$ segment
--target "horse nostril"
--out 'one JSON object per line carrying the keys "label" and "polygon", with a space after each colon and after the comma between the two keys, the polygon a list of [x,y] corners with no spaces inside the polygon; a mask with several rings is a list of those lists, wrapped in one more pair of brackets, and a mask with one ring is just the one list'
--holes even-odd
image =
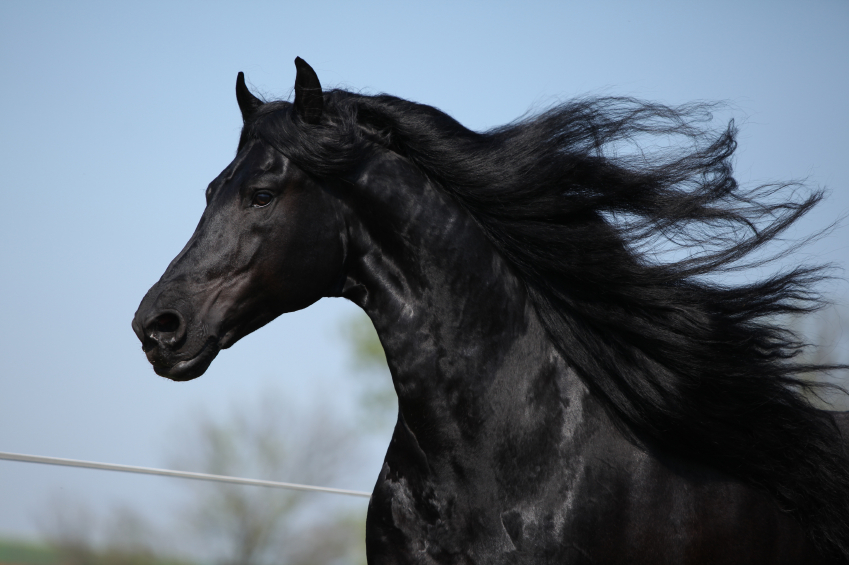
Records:
{"label": "horse nostril", "polygon": [[180,320],[177,315],[170,313],[164,313],[155,318],[153,326],[156,331],[160,333],[173,333],[180,327]]}
{"label": "horse nostril", "polygon": [[143,350],[146,346],[145,352],[155,347],[161,345],[171,348],[178,347],[186,335],[186,326],[183,316],[178,312],[174,310],[161,311],[147,320],[144,326]]}

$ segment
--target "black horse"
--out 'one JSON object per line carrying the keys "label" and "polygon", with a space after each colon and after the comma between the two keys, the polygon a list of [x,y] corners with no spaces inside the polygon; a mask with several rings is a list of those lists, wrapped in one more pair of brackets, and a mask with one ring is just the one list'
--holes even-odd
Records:
{"label": "black horse", "polygon": [[[732,285],[717,278],[748,261],[823,197],[793,184],[743,190],[730,175],[735,129],[712,132],[703,122],[705,106],[669,107],[620,98],[580,99],[486,133],[472,132],[434,108],[385,95],[369,96],[338,90],[323,92],[315,72],[298,58],[294,102],[263,102],[250,93],[240,72],[235,90],[244,121],[236,158],[206,189],[207,206],[193,237],[142,301],[132,324],[156,373],[178,381],[200,377],[219,351],[282,314],[306,307],[323,297],[345,297],[365,309],[381,337],[399,401],[398,422],[369,506],[366,536],[369,563],[770,563],[846,562],[849,551],[849,462],[841,435],[843,417],[814,408],[807,399],[819,389],[799,377],[817,368],[793,360],[803,344],[775,321],[777,315],[810,311],[821,303],[811,287],[823,276],[818,267],[799,267],[756,282]],[[628,146],[654,136],[684,140],[679,149],[627,150]]]}

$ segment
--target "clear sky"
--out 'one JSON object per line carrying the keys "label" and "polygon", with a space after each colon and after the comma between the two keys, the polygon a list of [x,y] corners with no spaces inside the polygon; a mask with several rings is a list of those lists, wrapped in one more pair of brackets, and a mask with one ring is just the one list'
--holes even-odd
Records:
{"label": "clear sky", "polygon": [[[189,383],[172,383],[154,375],[129,325],[139,301],[191,234],[204,206],[204,188],[233,157],[241,124],[234,93],[236,73],[243,70],[256,93],[287,98],[293,86],[295,55],[310,62],[324,85],[393,94],[435,105],[476,130],[499,125],[537,108],[584,93],[624,94],[674,104],[697,100],[727,100],[742,129],[736,170],[742,182],[802,178],[832,190],[831,198],[807,219],[802,231],[824,226],[849,211],[849,4],[844,0],[748,2],[366,2],[0,2],[0,266],[0,450],[152,466],[164,465],[162,445],[202,406],[214,411],[273,384],[299,403],[319,401],[344,412],[351,402],[346,358],[337,327],[354,307],[341,300],[325,300],[307,310],[280,319],[221,354],[204,377]],[[149,513],[162,512],[174,490],[166,480],[0,462],[0,535],[35,533],[39,511],[54,492],[74,493],[99,506],[119,498]],[[841,228],[809,250],[808,257],[849,266],[849,227]],[[369,490],[381,465],[378,452],[341,486]],[[846,301],[846,284],[833,287],[835,299]]]}

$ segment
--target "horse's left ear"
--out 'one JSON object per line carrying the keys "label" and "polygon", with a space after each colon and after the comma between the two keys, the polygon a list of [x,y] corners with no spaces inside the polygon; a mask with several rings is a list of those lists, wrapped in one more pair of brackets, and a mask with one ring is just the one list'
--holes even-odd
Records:
{"label": "horse's left ear", "polygon": [[237,76],[236,91],[237,101],[244,121],[247,122],[249,118],[257,108],[263,104],[263,102],[253,95],[246,86],[244,75],[241,71]]}
{"label": "horse's left ear", "polygon": [[306,122],[310,124],[316,124],[320,122],[321,117],[323,110],[323,96],[320,82],[314,70],[300,57],[296,57],[295,62],[297,73],[295,83],[295,93],[294,108],[297,114]]}

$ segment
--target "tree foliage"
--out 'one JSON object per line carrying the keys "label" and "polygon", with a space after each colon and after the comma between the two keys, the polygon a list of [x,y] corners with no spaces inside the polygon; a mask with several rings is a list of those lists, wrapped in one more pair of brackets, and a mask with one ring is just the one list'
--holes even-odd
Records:
{"label": "tree foliage", "polygon": [[[315,563],[351,562],[364,555],[364,517],[360,520],[352,519],[347,511],[330,510],[329,504],[338,502],[320,494],[211,483],[191,484],[194,494],[185,515],[193,536],[203,541],[208,555],[221,565],[260,565],[285,562],[294,565],[308,565]],[[195,419],[196,424],[173,459],[174,467],[208,473],[319,485],[333,484],[345,470],[351,471],[355,459],[351,429],[320,409],[295,410],[280,393],[266,392],[257,401],[235,404],[226,417],[201,415]]]}
{"label": "tree foliage", "polygon": [[370,319],[362,312],[358,312],[344,323],[342,330],[348,346],[353,372],[361,388],[359,406],[365,428],[372,431],[384,432],[393,428],[397,414],[397,396],[394,390],[383,347]]}

